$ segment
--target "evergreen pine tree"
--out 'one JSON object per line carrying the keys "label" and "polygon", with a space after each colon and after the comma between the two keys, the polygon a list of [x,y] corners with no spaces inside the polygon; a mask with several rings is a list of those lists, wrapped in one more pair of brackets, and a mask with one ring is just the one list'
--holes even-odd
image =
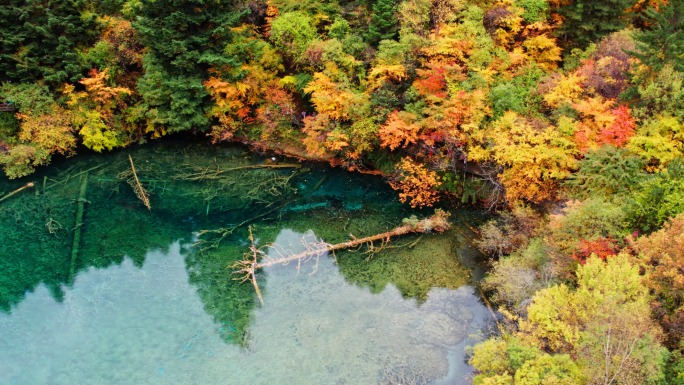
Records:
{"label": "evergreen pine tree", "polygon": [[144,98],[143,108],[147,111],[148,122],[152,125],[162,125],[171,131],[187,130],[192,128],[203,129],[208,127],[209,121],[204,115],[209,95],[202,83],[206,78],[208,68],[239,67],[240,63],[237,58],[223,53],[231,37],[231,27],[235,25],[240,15],[233,11],[231,2],[227,0],[141,0],[138,12],[138,20],[133,24],[148,52],[144,58],[145,73],[138,83],[138,90]]}
{"label": "evergreen pine tree", "polygon": [[365,38],[370,44],[375,45],[381,40],[392,39],[396,37],[398,26],[398,19],[394,14],[396,10],[397,6],[396,0],[378,0],[373,6],[373,14],[370,22],[368,31],[364,36]]}
{"label": "evergreen pine tree", "polygon": [[678,71],[684,71],[684,0],[669,0],[666,4],[660,6],[659,12],[653,9],[645,10],[645,21],[651,28],[644,31],[635,33],[634,37],[636,42],[636,52],[628,52],[644,63],[658,71],[662,69],[664,64],[669,63]]}
{"label": "evergreen pine tree", "polygon": [[626,10],[633,6],[638,0],[574,0],[558,8],[557,11],[563,17],[563,21],[557,32],[561,39],[570,45],[583,48],[609,34],[624,29],[628,24],[632,15],[626,13]]}
{"label": "evergreen pine tree", "polygon": [[97,36],[99,27],[95,16],[86,12],[86,2],[82,0],[4,0],[0,8],[0,81],[32,81],[44,79],[53,83],[61,83],[67,81],[76,81],[84,75],[87,68],[79,59],[77,50],[88,46],[93,43]]}

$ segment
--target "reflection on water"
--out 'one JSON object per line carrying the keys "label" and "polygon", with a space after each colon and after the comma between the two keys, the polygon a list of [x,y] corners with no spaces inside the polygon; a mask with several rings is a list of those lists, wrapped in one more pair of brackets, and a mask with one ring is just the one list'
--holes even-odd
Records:
{"label": "reflection on water", "polygon": [[[85,271],[76,278],[73,288],[66,288],[63,302],[57,304],[43,285],[33,292],[9,314],[0,314],[0,383],[33,384],[147,384],[164,383],[187,384],[377,384],[389,376],[423,376],[434,380],[452,374],[448,383],[457,383],[468,370],[461,359],[449,360],[450,356],[462,354],[464,336],[482,327],[485,312],[468,287],[453,290],[436,288],[431,290],[426,301],[418,307],[416,299],[404,299],[398,289],[390,285],[380,295],[348,283],[330,257],[321,258],[317,273],[310,276],[291,266],[274,266],[265,272],[268,290],[263,307],[256,309],[247,349],[222,341],[219,330],[233,326],[215,323],[205,312],[196,288],[190,284],[181,245],[176,241],[167,252],[149,251],[141,269],[127,259],[120,265]],[[299,245],[300,234],[284,228],[275,241],[281,245]]]}
{"label": "reflection on water", "polygon": [[[309,276],[309,267],[298,272],[295,266],[273,266],[258,275],[266,304],[260,308],[251,284],[234,281],[229,267],[247,250],[247,225],[225,236],[217,233],[206,241],[222,240],[219,246],[203,252],[187,248],[193,231],[229,227],[249,219],[261,246],[273,242],[296,251],[302,235],[310,231],[329,244],[385,232],[411,215],[429,215],[400,204],[383,180],[310,164],[300,168],[268,170],[250,167],[264,160],[237,148],[204,147],[169,144],[162,146],[135,148],[100,156],[74,158],[29,177],[37,186],[0,203],[0,340],[0,384],[376,384],[380,383],[459,384],[471,368],[464,362],[464,347],[472,342],[464,337],[478,332],[488,320],[488,314],[472,293],[470,271],[462,264],[474,256],[461,233],[470,231],[464,226],[439,235],[409,235],[393,240],[389,247],[373,255],[349,251],[321,259],[317,273]],[[152,211],[143,207],[121,174],[130,171],[129,153],[135,159],[141,182],[151,193]],[[79,251],[72,259],[72,247],[81,179],[77,176],[90,172]],[[0,193],[11,191],[28,182],[0,180]],[[453,210],[455,227],[469,213]],[[70,270],[76,273],[73,285],[67,286]]]}

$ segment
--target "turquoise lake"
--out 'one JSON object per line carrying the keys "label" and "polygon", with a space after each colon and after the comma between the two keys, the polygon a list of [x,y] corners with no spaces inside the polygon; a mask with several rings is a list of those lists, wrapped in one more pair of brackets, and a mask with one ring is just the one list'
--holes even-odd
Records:
{"label": "turquoise lake", "polygon": [[[258,272],[257,281],[264,297],[261,305],[250,282],[239,282],[233,265],[249,252],[251,229],[256,244],[274,258],[277,250],[294,255],[314,239],[333,244],[389,231],[410,216],[427,217],[434,209],[415,210],[401,203],[383,178],[289,160],[259,156],[240,147],[168,142],[103,154],[86,154],[57,162],[22,180],[0,179],[0,198],[32,181],[33,185],[0,203],[0,384],[464,384],[472,369],[467,363],[466,348],[491,331],[493,320],[473,286],[482,274],[469,227],[486,218],[474,209],[450,209],[453,229],[440,234],[412,234],[395,238],[382,249],[371,253],[367,247],[323,255],[315,262],[271,266]],[[141,186],[149,196],[150,210],[137,195],[131,160]]]}

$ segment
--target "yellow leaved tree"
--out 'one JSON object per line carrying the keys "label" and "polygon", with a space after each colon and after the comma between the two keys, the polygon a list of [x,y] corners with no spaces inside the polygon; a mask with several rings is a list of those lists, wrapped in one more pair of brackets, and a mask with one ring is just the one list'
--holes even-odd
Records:
{"label": "yellow leaved tree", "polygon": [[560,191],[560,182],[576,168],[575,145],[572,140],[565,136],[555,126],[545,126],[541,123],[533,123],[521,117],[516,112],[508,111],[488,129],[481,131],[481,142],[471,147],[468,157],[473,161],[503,166],[499,176],[506,191],[506,198],[512,202],[523,200],[537,202],[556,197]]}
{"label": "yellow leaved tree", "polygon": [[121,117],[121,111],[126,108],[125,97],[133,93],[130,89],[123,87],[110,87],[106,85],[110,77],[107,68],[103,71],[92,70],[89,77],[78,81],[85,86],[85,91],[75,92],[73,85],[65,85],[64,93],[69,99],[68,104],[71,111],[71,121],[83,139],[83,144],[87,147],[99,152],[106,148],[110,150],[116,147],[125,145],[128,138],[134,135],[132,126],[128,125]]}
{"label": "yellow leaved tree", "polygon": [[583,93],[582,83],[585,79],[584,77],[575,73],[572,73],[568,75],[562,75],[558,80],[552,90],[544,96],[544,100],[551,108],[557,108],[565,104],[572,104],[578,102]]}

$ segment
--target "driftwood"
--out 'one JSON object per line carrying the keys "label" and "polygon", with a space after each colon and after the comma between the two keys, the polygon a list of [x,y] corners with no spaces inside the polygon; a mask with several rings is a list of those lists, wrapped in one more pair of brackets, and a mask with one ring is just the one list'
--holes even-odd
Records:
{"label": "driftwood", "polygon": [[5,197],[0,198],[0,202],[1,202],[18,193],[30,187],[34,187],[34,183],[33,182],[29,182],[24,186],[18,189],[11,192],[4,196]]}
{"label": "driftwood", "polygon": [[[358,239],[352,236],[353,240],[333,245],[314,238],[314,242],[302,241],[306,251],[296,254],[290,254],[277,244],[265,246],[268,250],[273,251],[276,256],[272,256],[254,244],[250,226],[250,252],[246,254],[248,259],[236,262],[233,266],[236,270],[232,274],[242,274],[243,276],[235,279],[242,282],[251,281],[262,304],[263,300],[256,279],[256,273],[258,269],[279,264],[285,265],[296,260],[298,272],[303,264],[312,260],[316,262],[311,275],[317,271],[318,259],[327,252],[361,246],[367,243],[370,253],[379,251],[389,242],[391,237],[412,233],[426,233],[432,231],[442,232],[450,228],[448,220],[449,214],[438,209],[433,216],[420,220],[414,217],[404,220],[404,224],[388,232]],[[378,249],[373,245],[377,241],[381,241],[381,245]]]}

